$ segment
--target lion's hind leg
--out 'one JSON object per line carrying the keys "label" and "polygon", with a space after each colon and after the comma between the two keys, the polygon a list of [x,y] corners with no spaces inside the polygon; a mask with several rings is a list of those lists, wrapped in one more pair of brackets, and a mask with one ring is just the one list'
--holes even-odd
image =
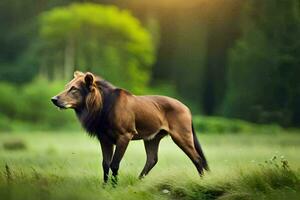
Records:
{"label": "lion's hind leg", "polygon": [[161,140],[167,133],[163,130],[161,130],[153,139],[149,140],[144,140],[144,144],[147,156],[145,165],[142,171],[139,176],[140,179],[147,175],[150,171],[156,164],[158,160],[158,154],[159,144]]}
{"label": "lion's hind leg", "polygon": [[174,131],[170,132],[170,135],[172,139],[177,145],[177,146],[181,148],[185,154],[189,157],[197,169],[200,176],[201,175],[203,174],[203,170],[204,168],[202,164],[201,156],[200,156],[195,148],[194,143],[192,131],[191,132],[187,132],[179,133],[173,130]]}

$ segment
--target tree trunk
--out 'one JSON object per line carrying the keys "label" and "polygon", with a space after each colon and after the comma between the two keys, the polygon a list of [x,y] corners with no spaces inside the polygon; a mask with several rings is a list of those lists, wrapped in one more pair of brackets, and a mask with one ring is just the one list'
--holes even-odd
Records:
{"label": "tree trunk", "polygon": [[71,78],[74,70],[75,58],[75,44],[74,39],[73,37],[69,37],[67,41],[65,50],[64,65],[64,77],[66,80]]}

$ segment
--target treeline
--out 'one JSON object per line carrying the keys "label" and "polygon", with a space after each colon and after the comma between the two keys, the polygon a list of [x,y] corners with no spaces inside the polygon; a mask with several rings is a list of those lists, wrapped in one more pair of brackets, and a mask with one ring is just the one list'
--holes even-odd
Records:
{"label": "treeline", "polygon": [[[113,4],[123,9],[129,9],[141,22],[151,35],[152,46],[147,45],[150,52],[132,51],[132,55],[136,55],[136,60],[128,60],[122,49],[112,48],[109,44],[104,54],[89,52],[94,48],[92,39],[89,46],[81,47],[82,59],[70,61],[85,70],[96,70],[99,74],[106,70],[106,77],[119,85],[139,90],[133,86],[143,84],[152,86],[167,85],[189,104],[192,105],[194,113],[240,118],[261,123],[275,122],[285,126],[300,126],[300,83],[298,76],[300,69],[300,0],[210,0],[183,1],[177,0],[156,0],[150,1],[128,0],[119,1],[97,0],[92,1],[54,0],[3,0],[1,4],[0,47],[0,80],[22,84],[30,81],[39,74],[46,73],[51,80],[55,75],[63,77],[63,68],[66,64],[64,58],[59,58],[66,53],[66,45],[56,46],[52,52],[58,53],[48,58],[52,62],[43,60],[48,66],[56,66],[56,71],[45,72],[38,49],[45,44],[41,32],[41,14],[58,6],[65,6],[75,2],[89,2],[105,4]],[[131,72],[122,80],[118,82],[119,78],[118,73],[120,69]],[[119,61],[115,59],[121,55],[126,59]],[[127,85],[126,79],[134,81]],[[115,66],[106,69],[101,66]],[[93,18],[94,14],[90,13],[88,17]],[[80,40],[88,40],[94,37],[89,37]],[[142,42],[142,47],[148,43]],[[41,55],[50,55],[47,52]],[[156,59],[151,58],[152,53]],[[115,70],[111,75],[110,70]],[[127,63],[123,69],[123,63]]]}
{"label": "treeline", "polygon": [[[61,110],[50,103],[51,97],[61,91],[62,87],[65,83],[56,81],[49,81],[43,78],[35,78],[32,82],[25,84],[21,87],[17,85],[4,83],[0,83],[0,93],[2,96],[0,99],[1,110],[0,117],[0,132],[14,132],[45,131],[59,131],[72,130],[76,131],[80,130],[80,125],[73,110]],[[202,133],[210,134],[243,133],[262,133],[269,134],[280,133],[283,129],[279,126],[274,124],[270,125],[260,125],[236,119],[227,119],[220,117],[207,117],[195,115],[193,117],[193,124],[196,130]],[[156,94],[155,88],[147,92]],[[168,93],[168,91],[163,91],[163,93]],[[160,87],[159,90],[164,89]]]}
{"label": "treeline", "polygon": [[68,128],[69,129],[74,127],[78,128],[75,115],[71,110],[62,112],[59,112],[57,108],[50,103],[51,95],[58,93],[61,89],[63,84],[56,82],[49,83],[51,82],[41,78],[37,78],[31,82],[26,84],[21,87],[13,84],[0,83],[0,93],[2,96],[0,99],[1,110],[0,117],[0,131],[19,131],[42,130],[59,130]]}

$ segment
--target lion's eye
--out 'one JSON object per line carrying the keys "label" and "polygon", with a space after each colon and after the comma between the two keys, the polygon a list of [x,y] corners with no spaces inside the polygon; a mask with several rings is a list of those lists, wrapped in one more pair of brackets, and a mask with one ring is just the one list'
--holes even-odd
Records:
{"label": "lion's eye", "polygon": [[73,88],[72,86],[69,92],[71,92],[73,94],[78,92],[78,89],[77,88],[73,86]]}

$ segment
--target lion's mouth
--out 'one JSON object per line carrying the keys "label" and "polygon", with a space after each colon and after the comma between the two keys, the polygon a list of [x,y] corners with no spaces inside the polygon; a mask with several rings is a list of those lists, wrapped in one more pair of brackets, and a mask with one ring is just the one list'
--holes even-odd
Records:
{"label": "lion's mouth", "polygon": [[58,103],[54,103],[54,104],[58,109],[62,110],[67,109],[67,107]]}
{"label": "lion's mouth", "polygon": [[64,106],[57,106],[59,110],[63,110],[68,109]]}
{"label": "lion's mouth", "polygon": [[60,104],[55,105],[61,110],[66,110],[64,109],[72,108],[72,105],[68,104],[62,104],[64,105]]}

